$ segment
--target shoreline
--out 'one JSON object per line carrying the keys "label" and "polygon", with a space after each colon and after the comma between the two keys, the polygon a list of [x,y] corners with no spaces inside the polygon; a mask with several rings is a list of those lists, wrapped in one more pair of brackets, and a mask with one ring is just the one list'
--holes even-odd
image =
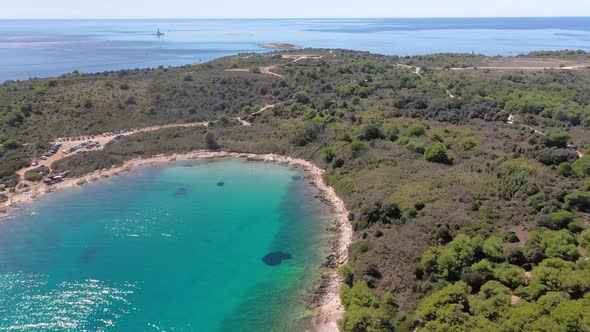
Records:
{"label": "shoreline", "polygon": [[294,50],[302,48],[298,46],[293,44],[287,43],[261,43],[256,45],[258,46],[265,49],[276,50]]}
{"label": "shoreline", "polygon": [[341,318],[344,312],[344,307],[340,301],[339,290],[342,280],[336,269],[348,261],[348,247],[352,241],[352,226],[348,220],[348,212],[344,203],[332,188],[324,182],[323,177],[325,171],[309,161],[302,159],[273,154],[262,154],[227,152],[223,151],[217,152],[198,150],[189,153],[168,155],[162,154],[153,156],[149,158],[138,158],[127,161],[122,165],[102,170],[98,170],[83,176],[75,178],[68,178],[61,182],[51,186],[47,186],[42,183],[34,183],[24,192],[12,194],[7,202],[0,205],[0,210],[7,214],[20,204],[29,203],[38,197],[56,191],[83,185],[112,177],[139,167],[152,166],[170,162],[186,160],[211,160],[227,158],[236,158],[248,160],[278,163],[302,168],[309,176],[309,184],[318,189],[319,193],[317,197],[330,206],[334,219],[333,231],[337,232],[337,239],[332,247],[331,253],[327,258],[327,263],[322,264],[320,282],[313,294],[313,299],[309,301],[311,308],[311,331],[338,331],[337,320]]}

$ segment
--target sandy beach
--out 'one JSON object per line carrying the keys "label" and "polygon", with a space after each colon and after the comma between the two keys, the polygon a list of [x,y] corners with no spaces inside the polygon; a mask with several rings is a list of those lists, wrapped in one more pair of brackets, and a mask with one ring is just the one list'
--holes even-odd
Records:
{"label": "sandy beach", "polygon": [[[316,187],[320,192],[319,198],[331,206],[334,217],[334,228],[338,233],[338,239],[334,244],[333,250],[332,265],[338,267],[348,262],[348,247],[351,243],[353,234],[352,227],[348,220],[348,212],[343,201],[339,198],[334,189],[326,184],[323,179],[325,171],[308,161],[274,154],[257,154],[226,152],[216,152],[200,150],[184,154],[158,155],[148,158],[130,160],[120,166],[97,171],[78,178],[68,178],[61,182],[51,186],[40,183],[33,183],[24,191],[12,194],[7,202],[0,206],[0,211],[7,213],[20,204],[30,202],[38,197],[55,191],[99,181],[131,170],[138,167],[153,166],[163,163],[186,160],[201,160],[225,158],[240,158],[255,161],[273,162],[302,168],[306,171],[310,184]],[[312,305],[312,331],[338,331],[337,320],[341,318],[344,311],[339,295],[339,288],[342,283],[341,277],[337,273],[336,268],[329,268],[324,272],[317,299]]]}

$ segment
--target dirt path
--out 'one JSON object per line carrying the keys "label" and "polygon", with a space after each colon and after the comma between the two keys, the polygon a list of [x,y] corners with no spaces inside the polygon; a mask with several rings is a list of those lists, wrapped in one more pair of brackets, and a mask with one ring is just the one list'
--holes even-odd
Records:
{"label": "dirt path", "polygon": [[271,71],[276,68],[277,68],[276,64],[275,66],[261,67],[260,70],[261,73],[264,74],[275,76],[280,78],[284,77],[284,75],[278,74]]}
{"label": "dirt path", "polygon": [[[85,135],[83,139],[77,138],[63,138],[58,141],[53,142],[53,144],[59,143],[62,144],[61,148],[52,156],[44,160],[38,160],[38,166],[32,166],[20,169],[16,172],[22,180],[26,171],[41,166],[45,166],[50,167],[52,163],[72,155],[75,153],[65,154],[64,151],[87,141],[98,141],[102,147],[108,142],[118,135],[126,136],[137,133],[153,131],[161,129],[170,128],[190,127],[199,126],[208,126],[210,122],[194,122],[196,123],[176,124],[172,124],[153,126],[138,129],[119,134],[113,134],[105,136],[101,134],[93,135]],[[78,151],[97,151],[96,147],[88,149],[84,147]]]}
{"label": "dirt path", "polygon": [[409,69],[412,70],[413,73],[421,77],[422,77],[421,70],[421,68],[419,67],[414,67],[409,65],[401,64],[397,64],[396,66]]}
{"label": "dirt path", "polygon": [[[455,68],[451,68],[448,70],[457,71],[480,70],[495,70],[499,71],[504,70],[508,71],[515,70],[520,70],[535,71],[551,69],[558,70],[583,70],[589,68],[586,66],[581,65],[579,66],[568,66],[562,67],[556,66],[558,67],[550,66],[545,67],[529,66],[516,66],[512,67],[506,66],[491,66],[477,67]],[[445,69],[443,68],[435,68],[438,69]]]}
{"label": "dirt path", "polygon": [[[452,99],[455,99],[456,97],[451,91],[447,89],[446,92],[448,96]],[[459,99],[461,99],[460,96]]]}
{"label": "dirt path", "polygon": [[[571,145],[567,145],[567,148],[574,151],[577,154],[578,158],[582,158],[585,156],[583,152],[579,150],[576,146]],[[526,125],[522,124],[522,126],[528,129],[532,130],[537,134],[544,136],[547,136],[546,133],[540,131],[531,126]],[[514,125],[514,116],[510,113],[509,116],[506,122],[506,123],[510,125]]]}
{"label": "dirt path", "polygon": [[[285,76],[271,71],[276,68],[277,68],[276,64],[275,66],[261,67],[259,69],[261,74],[269,75],[281,78]],[[252,70],[245,68],[229,68],[224,70],[227,72],[249,72]]]}
{"label": "dirt path", "polygon": [[277,105],[275,104],[267,104],[259,110],[255,112],[251,113],[251,115],[256,115],[261,113],[267,110],[274,108]]}
{"label": "dirt path", "polygon": [[252,123],[245,120],[240,117],[237,117],[236,120],[241,124],[248,127],[252,126]]}
{"label": "dirt path", "polygon": [[229,68],[224,70],[227,72],[250,72],[250,69],[244,68]]}
{"label": "dirt path", "polygon": [[292,60],[293,62],[297,62],[310,59],[313,60],[318,60],[322,58],[322,56],[321,55],[303,54],[283,54],[282,57],[286,59]]}

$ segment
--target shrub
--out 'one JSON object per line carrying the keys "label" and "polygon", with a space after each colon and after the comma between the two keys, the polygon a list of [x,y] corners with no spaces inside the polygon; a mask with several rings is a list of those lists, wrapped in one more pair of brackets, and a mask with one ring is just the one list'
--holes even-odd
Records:
{"label": "shrub", "polygon": [[333,167],[336,168],[341,168],[345,163],[345,161],[343,159],[339,158],[337,159],[335,159],[333,163]]}
{"label": "shrub", "polygon": [[520,240],[517,235],[514,231],[509,231],[503,236],[503,240],[504,242],[513,243],[518,243]]}
{"label": "shrub", "polygon": [[410,126],[407,131],[407,136],[414,136],[418,137],[424,134],[426,130],[426,129],[423,125],[419,124],[415,124],[415,125]]}
{"label": "shrub", "polygon": [[398,204],[393,202],[384,204],[380,202],[378,202],[362,209],[361,214],[362,219],[367,221],[369,224],[373,224],[379,222],[386,224],[390,224],[395,220],[400,219],[402,215],[402,211]]}
{"label": "shrub", "polygon": [[368,124],[362,128],[361,132],[359,135],[359,139],[364,140],[370,140],[381,139],[385,138],[385,136],[382,131],[381,127],[375,124]]}
{"label": "shrub", "polygon": [[341,141],[342,141],[350,143],[353,141],[352,137],[347,133],[345,133],[343,134],[339,137],[340,142]]}
{"label": "shrub", "polygon": [[566,228],[569,224],[575,220],[575,216],[572,212],[564,210],[560,210],[550,214],[550,219],[555,228],[558,229]]}
{"label": "shrub", "polygon": [[414,208],[418,211],[420,211],[424,209],[426,205],[425,204],[425,203],[421,201],[417,201],[414,205]]}
{"label": "shrub", "polygon": [[569,149],[548,148],[544,148],[535,152],[535,158],[542,163],[546,165],[558,165],[565,162],[571,162],[576,160],[577,156],[575,152]]}
{"label": "shrub", "polygon": [[409,219],[414,218],[418,215],[418,211],[414,208],[413,207],[411,208],[406,209],[404,213],[406,217],[407,218]]}
{"label": "shrub", "polygon": [[343,279],[344,283],[350,287],[352,286],[353,280],[354,275],[350,265],[346,264],[338,268],[338,273]]}
{"label": "shrub", "polygon": [[40,181],[43,179],[43,175],[40,173],[34,170],[29,170],[25,172],[24,176],[25,180],[35,182]]}
{"label": "shrub", "polygon": [[331,148],[330,149],[329,147],[322,150],[322,157],[325,162],[330,163],[334,159],[335,155]]}
{"label": "shrub", "polygon": [[558,165],[557,170],[558,174],[559,174],[565,177],[569,177],[569,176],[573,175],[573,171],[572,164],[569,162],[562,162],[562,163]]}
{"label": "shrub", "polygon": [[469,138],[462,141],[459,146],[463,151],[472,151],[476,146],[477,148],[478,143],[475,139]]}
{"label": "shrub", "polygon": [[400,137],[397,141],[398,144],[404,146],[408,144],[410,142],[409,137],[405,136],[401,136],[403,137]]}
{"label": "shrub", "polygon": [[301,104],[307,104],[310,102],[310,98],[308,93],[304,91],[299,91],[295,93],[293,97],[295,100],[297,102]]}
{"label": "shrub", "polygon": [[441,143],[436,143],[425,150],[424,156],[427,161],[432,162],[444,164],[451,164],[451,161],[447,154],[447,149],[445,145]]}
{"label": "shrub", "polygon": [[565,196],[565,202],[567,206],[571,209],[576,209],[583,212],[590,212],[590,192],[584,192],[578,191],[569,194]]}
{"label": "shrub", "polygon": [[533,178],[534,173],[533,169],[526,160],[520,159],[516,159],[501,163],[497,170],[498,184],[498,195],[502,198],[508,200],[521,195],[531,196],[539,192],[538,186],[533,182]]}
{"label": "shrub", "polygon": [[186,82],[188,82],[193,81],[193,77],[192,76],[190,73],[183,73],[181,76],[182,80]]}
{"label": "shrub", "polygon": [[217,142],[215,138],[215,135],[211,132],[207,132],[207,133],[205,136],[205,142],[208,149],[213,150],[218,150],[220,147]]}
{"label": "shrub", "polygon": [[349,144],[353,157],[357,157],[368,148],[366,146],[363,142],[359,141],[353,141],[353,142]]}

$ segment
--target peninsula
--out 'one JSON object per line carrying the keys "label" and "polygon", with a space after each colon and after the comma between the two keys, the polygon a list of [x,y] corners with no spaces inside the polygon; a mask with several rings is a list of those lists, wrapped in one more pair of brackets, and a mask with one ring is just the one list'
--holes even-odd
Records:
{"label": "peninsula", "polygon": [[232,56],[203,64],[169,68],[127,70],[90,74],[72,73],[54,78],[0,84],[0,200],[6,205],[64,186],[112,175],[136,165],[159,161],[230,156],[296,164],[308,170],[311,179],[334,210],[339,241],[323,265],[319,288],[309,294],[310,309],[309,328],[319,331],[390,331],[438,331],[462,328],[495,331],[510,327],[517,331],[535,330],[542,322],[544,330],[582,330],[590,318],[590,266],[587,262],[590,239],[590,120],[590,55],[582,51],[539,52],[515,57],[490,57],[468,54],[442,54],[408,57],[386,56],[344,50],[308,49]]}

